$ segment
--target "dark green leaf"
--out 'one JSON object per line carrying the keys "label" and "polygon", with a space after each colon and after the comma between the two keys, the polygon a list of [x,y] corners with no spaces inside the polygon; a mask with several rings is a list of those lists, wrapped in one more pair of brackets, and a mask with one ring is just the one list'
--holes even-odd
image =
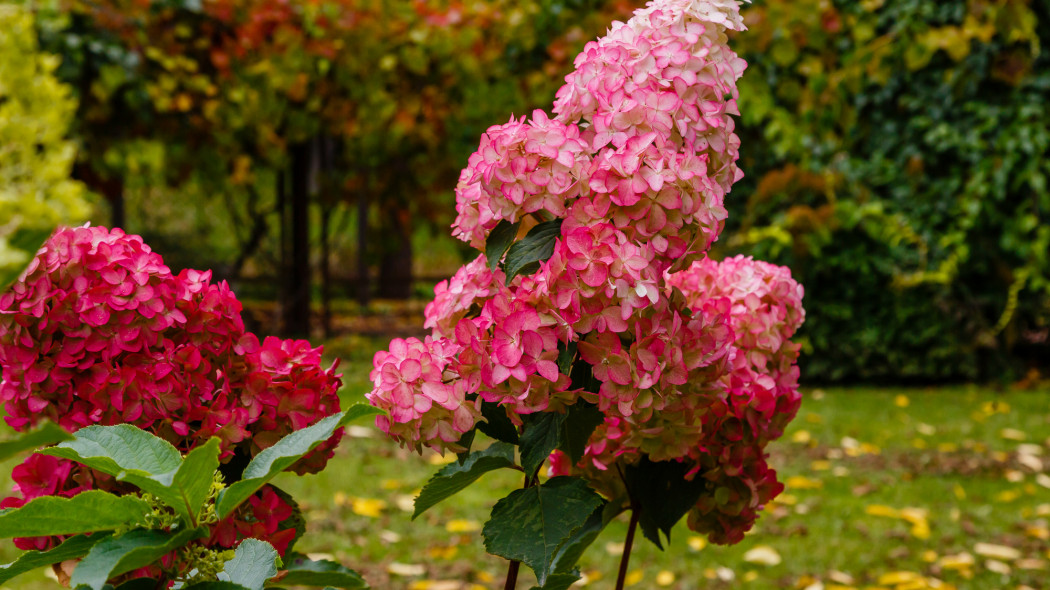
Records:
{"label": "dark green leaf", "polygon": [[495,270],[503,256],[514,241],[520,226],[520,222],[511,223],[506,220],[501,220],[497,226],[490,233],[486,243],[486,253],[488,266],[490,270]]}
{"label": "dark green leaf", "polygon": [[101,590],[108,579],[148,565],[193,540],[207,535],[209,529],[202,527],[197,529],[186,529],[176,533],[154,530],[136,529],[119,536],[110,537],[95,545],[73,571],[69,587],[80,590],[82,586],[97,590]]}
{"label": "dark green leaf", "polygon": [[588,520],[596,508],[601,505],[602,499],[581,479],[573,477],[555,477],[541,485],[514,491],[495,505],[490,519],[483,528],[486,549],[489,553],[512,560],[519,560],[532,568],[541,587],[545,584],[552,571],[554,561],[559,551]]}
{"label": "dark green leaf", "polygon": [[514,447],[508,443],[496,442],[484,450],[473,452],[461,463],[452,463],[444,467],[429,480],[415,500],[415,508],[412,518],[414,519],[431,507],[467,487],[485,473],[497,469],[514,467]]}
{"label": "dark green leaf", "polygon": [[640,507],[639,522],[644,536],[662,549],[662,545],[659,531],[663,531],[669,542],[671,529],[696,503],[706,488],[706,481],[698,474],[689,482],[684,477],[691,467],[686,463],[675,461],[652,462],[644,455],[640,462],[625,468],[624,473],[626,486],[632,498]]}
{"label": "dark green leaf", "polygon": [[576,358],[578,346],[576,342],[563,343],[559,342],[559,354],[557,360],[557,364],[559,368],[559,372],[566,375],[570,375],[571,368]]}
{"label": "dark green leaf", "polygon": [[[150,578],[135,578],[119,585],[115,590],[156,590],[158,585],[158,581]],[[103,590],[107,590],[113,587],[107,584]]]}
{"label": "dark green leaf", "polygon": [[532,228],[522,240],[513,244],[507,252],[505,262],[506,284],[510,284],[513,278],[519,274],[526,274],[535,270],[541,262],[548,260],[553,253],[555,241],[560,235],[561,231],[562,219],[557,219],[541,223]]}
{"label": "dark green leaf", "polygon": [[105,533],[97,533],[90,536],[82,535],[71,537],[55,548],[45,551],[26,551],[16,561],[0,566],[0,584],[3,584],[21,574],[40,567],[82,557],[96,544],[109,536]]}
{"label": "dark green leaf", "polygon": [[580,579],[580,574],[570,572],[568,573],[556,573],[551,575],[547,578],[546,583],[541,586],[535,586],[530,590],[568,590],[574,583]]}
{"label": "dark green leaf", "polygon": [[220,518],[226,517],[242,503],[281,471],[291,466],[321,443],[331,437],[336,429],[355,419],[382,413],[380,410],[364,404],[356,404],[343,413],[326,417],[310,427],[292,432],[270,447],[261,451],[245,468],[241,479],[221,492],[217,502],[217,511]]}
{"label": "dark green leaf", "polygon": [[470,454],[470,450],[477,433],[477,428],[472,428],[462,435],[457,444],[461,446],[466,450],[457,454],[458,462],[462,464]]}
{"label": "dark green leaf", "polygon": [[604,422],[604,414],[593,404],[580,400],[567,408],[566,418],[562,425],[562,431],[558,448],[566,453],[574,465],[583,457],[589,439],[597,426]]}
{"label": "dark green leaf", "polygon": [[47,496],[35,498],[21,507],[0,513],[0,538],[64,535],[110,530],[140,522],[151,512],[149,504],[135,496],[118,496],[99,490],[90,490],[70,498]]}
{"label": "dark green leaf", "polygon": [[253,538],[249,538],[242,541],[235,551],[235,556],[224,565],[223,571],[218,574],[218,580],[232,582],[252,590],[263,590],[266,581],[277,574],[277,561],[279,557],[277,550],[267,542]]}
{"label": "dark green leaf", "polygon": [[287,574],[281,579],[281,583],[289,585],[327,586],[346,590],[365,589],[369,587],[365,581],[358,573],[335,562],[326,560],[312,560],[300,554],[290,556]]}
{"label": "dark green leaf", "polygon": [[551,452],[561,445],[562,427],[567,417],[567,414],[555,412],[546,412],[527,416],[520,442],[521,463],[527,477],[531,478],[535,476],[543,462],[547,460]]}
{"label": "dark green leaf", "polygon": [[477,427],[481,432],[494,439],[516,445],[519,441],[518,431],[507,415],[506,410],[498,404],[491,402],[483,402],[481,408],[482,416],[486,419],[479,422]]}
{"label": "dark green leaf", "polygon": [[609,521],[604,519],[604,514],[606,503],[602,502],[591,514],[583,525],[573,533],[559,549],[554,557],[551,566],[552,572],[563,574],[571,574],[585,551],[594,541]]}
{"label": "dark green leaf", "polygon": [[20,434],[16,438],[0,442],[0,460],[4,460],[21,452],[72,439],[72,436],[59,426],[51,421],[46,421],[39,426],[28,432]]}

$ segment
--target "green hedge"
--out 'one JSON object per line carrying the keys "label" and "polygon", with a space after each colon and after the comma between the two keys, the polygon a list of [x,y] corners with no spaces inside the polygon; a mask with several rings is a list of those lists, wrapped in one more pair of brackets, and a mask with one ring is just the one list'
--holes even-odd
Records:
{"label": "green hedge", "polygon": [[736,47],[750,65],[741,83],[742,165],[748,176],[731,195],[730,225],[720,246],[726,253],[742,251],[790,265],[806,288],[803,372],[811,382],[855,380],[914,381],[1016,378],[1050,358],[1050,157],[1050,3],[1025,0],[758,0],[745,13],[750,30],[736,38]]}

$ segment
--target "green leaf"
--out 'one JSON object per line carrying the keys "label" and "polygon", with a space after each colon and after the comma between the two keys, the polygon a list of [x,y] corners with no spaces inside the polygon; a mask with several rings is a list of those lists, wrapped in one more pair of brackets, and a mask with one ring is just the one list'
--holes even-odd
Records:
{"label": "green leaf", "polygon": [[559,551],[589,519],[602,500],[581,478],[561,476],[553,478],[541,485],[514,491],[495,505],[490,519],[483,528],[486,549],[489,553],[512,560],[518,560],[533,568],[541,588],[552,573],[553,564]]}
{"label": "green leaf", "polygon": [[577,563],[585,551],[594,541],[611,519],[605,520],[605,510],[608,504],[603,501],[590,515],[583,525],[575,531],[571,535],[559,549],[554,557],[551,566],[553,572],[561,574],[573,574]]}
{"label": "green leaf", "polygon": [[593,404],[580,400],[567,408],[566,417],[561,426],[560,442],[558,448],[566,453],[574,465],[583,457],[588,442],[596,427],[604,421],[604,414]]}
{"label": "green leaf", "polygon": [[556,573],[551,575],[547,578],[546,583],[541,586],[535,586],[530,590],[568,590],[574,583],[580,579],[579,573]]}
{"label": "green leaf", "polygon": [[54,496],[44,496],[33,499],[20,508],[7,510],[0,514],[0,538],[64,535],[110,530],[140,522],[152,511],[149,504],[140,498],[133,496],[119,496],[99,490],[90,490],[69,498]]}
{"label": "green leaf", "polygon": [[101,590],[108,579],[148,565],[193,540],[208,535],[208,529],[204,527],[194,529],[185,529],[175,534],[157,530],[136,529],[119,536],[110,537],[95,545],[74,570],[70,583],[71,588],[78,590],[83,586],[96,590]]}
{"label": "green leaf", "polygon": [[528,479],[534,477],[543,463],[561,443],[562,428],[568,414],[555,412],[545,412],[527,416],[520,442],[520,449],[522,466]]}
{"label": "green leaf", "polygon": [[513,278],[519,274],[528,274],[538,269],[539,263],[547,260],[552,256],[556,239],[560,236],[562,222],[561,218],[541,223],[532,228],[522,240],[512,245],[507,252],[505,261],[506,285],[510,284]]}
{"label": "green leaf", "polygon": [[659,531],[663,531],[669,542],[672,528],[696,503],[706,488],[706,481],[697,473],[690,482],[684,478],[692,466],[686,463],[675,461],[651,461],[644,455],[638,463],[626,467],[624,471],[625,484],[633,501],[639,504],[639,524],[645,537],[663,550]]}
{"label": "green leaf", "polygon": [[520,226],[520,222],[511,223],[506,220],[501,220],[488,236],[485,250],[489,269],[494,271],[497,267],[503,256],[512,245],[516,236]]}
{"label": "green leaf", "polygon": [[[171,488],[171,499],[181,501],[181,505],[191,517],[189,521],[195,523],[196,517],[201,511],[210,494],[215,472],[219,465],[220,442],[218,438],[212,437],[204,444],[194,449],[187,454],[174,476],[174,480]],[[178,512],[182,512],[178,504],[173,504],[166,496],[158,496]]]}
{"label": "green leaf", "polygon": [[[146,578],[136,578],[120,584],[115,590],[156,590],[157,586],[157,580]],[[107,590],[114,587],[108,584],[102,590]]]}
{"label": "green leaf", "polygon": [[21,452],[72,439],[72,435],[56,424],[50,421],[46,421],[36,428],[20,435],[13,439],[0,442],[0,460],[4,460]]}
{"label": "green leaf", "polygon": [[39,451],[44,454],[70,459],[116,477],[123,473],[137,473],[147,477],[165,474],[173,475],[182,462],[182,456],[176,448],[166,441],[144,430],[129,424],[120,424],[112,426],[89,426],[75,432],[73,440]]}
{"label": "green leaf", "polygon": [[516,427],[507,415],[506,410],[501,406],[492,402],[482,402],[481,412],[485,420],[478,422],[477,427],[481,432],[494,439],[516,445],[520,442]]}
{"label": "green leaf", "polygon": [[300,554],[293,554],[289,560],[288,573],[281,579],[281,583],[289,585],[328,586],[349,590],[370,588],[358,573],[335,562],[326,560],[312,560]]}
{"label": "green leaf", "polygon": [[205,582],[197,583],[183,588],[182,590],[250,590],[242,585],[227,581],[207,581]]}
{"label": "green leaf", "polygon": [[578,346],[576,342],[563,343],[559,342],[559,354],[557,360],[557,364],[559,368],[559,372],[569,376],[573,364],[576,358]]}
{"label": "green leaf", "polygon": [[207,498],[215,471],[218,467],[219,440],[213,437],[205,444],[190,452],[184,460],[178,450],[168,442],[144,430],[128,424],[111,426],[90,426],[77,431],[72,440],[39,452],[46,454],[71,459],[130,483],[155,496],[172,508],[188,523],[196,524],[196,517]]}
{"label": "green leaf", "polygon": [[251,590],[263,590],[266,581],[277,574],[277,561],[279,557],[277,550],[267,542],[257,539],[249,538],[242,541],[235,551],[234,557],[225,564],[223,570],[217,576],[220,581],[228,581],[242,586]]}
{"label": "green leaf", "polygon": [[28,551],[24,553],[14,562],[0,566],[0,584],[3,584],[17,576],[40,567],[82,557],[96,544],[109,536],[105,533],[97,533],[90,536],[78,535],[68,539],[58,546],[46,551]]}
{"label": "green leaf", "polygon": [[217,503],[218,517],[224,518],[234,511],[238,506],[279,473],[292,465],[322,442],[331,437],[336,429],[355,419],[382,413],[382,411],[364,404],[356,404],[342,413],[329,416],[306,428],[292,432],[270,447],[260,452],[245,468],[241,480],[228,487],[220,493]]}
{"label": "green leaf", "polygon": [[431,507],[464,489],[486,472],[504,468],[514,468],[514,447],[508,443],[496,442],[484,450],[470,453],[462,463],[452,463],[444,467],[429,480],[415,500],[415,508],[412,519],[414,519]]}

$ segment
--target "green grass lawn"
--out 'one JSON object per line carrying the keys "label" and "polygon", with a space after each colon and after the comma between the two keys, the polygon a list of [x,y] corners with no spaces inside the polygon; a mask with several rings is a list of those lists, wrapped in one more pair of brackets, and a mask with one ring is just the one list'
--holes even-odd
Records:
{"label": "green grass lawn", "polygon": [[[992,589],[1048,588],[1050,565],[1050,391],[1001,392],[972,386],[930,389],[844,389],[808,390],[800,413],[783,438],[768,448],[786,490],[765,512],[752,533],[736,547],[714,547],[682,525],[674,530],[670,545],[664,553],[640,538],[631,560],[629,580],[634,588],[846,589],[857,588],[902,590],[927,588]],[[496,500],[522,484],[517,472],[491,473],[470,488],[411,522],[412,497],[441,463],[432,453],[422,457],[396,446],[368,424],[353,427],[324,474],[301,477],[282,475],[276,483],[301,501],[310,526],[297,548],[304,552],[326,554],[363,573],[375,589],[399,589],[502,588],[507,563],[484,553],[479,530]],[[609,527],[581,560],[588,589],[611,589],[626,528],[625,518]],[[360,402],[368,384],[371,351],[382,342],[333,342],[344,356],[344,403]],[[58,587],[41,573],[25,576],[3,587],[13,590]],[[18,552],[5,540],[0,558],[9,562]],[[517,588],[530,589],[533,577],[524,567]],[[6,474],[17,460],[0,465]]]}

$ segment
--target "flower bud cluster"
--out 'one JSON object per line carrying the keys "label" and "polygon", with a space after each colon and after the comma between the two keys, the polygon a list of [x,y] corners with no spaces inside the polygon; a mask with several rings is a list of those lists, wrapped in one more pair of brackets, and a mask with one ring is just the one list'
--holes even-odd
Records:
{"label": "flower bud cluster", "polygon": [[[71,432],[89,425],[131,423],[167,440],[184,452],[218,436],[224,463],[239,454],[249,459],[287,434],[340,410],[336,392],[341,382],[334,368],[321,368],[321,351],[303,340],[259,339],[243,327],[240,304],[226,283],[212,283],[210,273],[186,270],[174,275],[139,237],[99,227],[61,228],[46,242],[19,281],[0,297],[0,400],[4,401],[8,424],[20,432],[47,418]],[[68,461],[32,454],[13,474],[20,497],[6,498],[0,506],[13,508],[42,495],[72,496],[86,489],[104,489],[121,493],[128,491],[105,477]],[[300,473],[322,470],[341,435],[337,435],[292,467]],[[47,547],[47,539],[21,541],[19,546]]]}
{"label": "flower bud cluster", "polygon": [[[571,403],[594,403],[604,416],[582,461],[574,467],[556,455],[561,474],[577,469],[613,498],[619,471],[610,466],[639,460],[687,462],[689,478],[704,477],[709,489],[689,521],[717,541],[735,541],[749,527],[761,505],[780,490],[762,450],[798,409],[796,346],[788,341],[802,320],[801,289],[784,269],[738,257],[718,264],[705,257],[726,220],[725,196],[742,174],[736,165],[740,150],[732,116],[738,114],[736,81],[747,65],[729,49],[726,29],[745,29],[733,0],[653,0],[627,23],[614,23],[606,36],[585,46],[555,101],[552,119],[542,111],[489,128],[459,179],[453,235],[486,252],[438,287],[425,315],[430,338],[396,342],[375,357],[370,402],[390,413],[377,424],[404,445],[461,451],[460,438],[482,420],[481,403],[498,403],[515,425],[534,412],[563,412]],[[546,249],[525,272],[518,272],[520,251]],[[559,222],[557,236],[542,244],[539,237]],[[516,230],[515,243],[503,258],[506,234]],[[580,366],[589,371],[591,380],[577,378]]]}

